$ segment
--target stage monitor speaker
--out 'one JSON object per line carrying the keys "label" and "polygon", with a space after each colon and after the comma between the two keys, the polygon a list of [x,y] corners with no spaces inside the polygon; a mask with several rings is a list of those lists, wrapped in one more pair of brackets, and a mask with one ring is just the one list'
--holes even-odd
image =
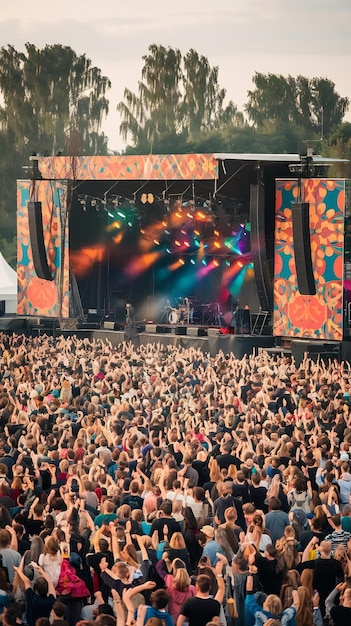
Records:
{"label": "stage monitor speaker", "polygon": [[218,336],[219,334],[219,329],[215,328],[208,328],[207,333],[208,336]]}
{"label": "stage monitor speaker", "polygon": [[191,326],[187,327],[187,335],[190,336],[199,336],[199,329],[198,327],[194,327]]}
{"label": "stage monitor speaker", "polygon": [[156,334],[154,333],[158,332],[156,330],[156,324],[146,324],[145,328],[145,332],[150,333]]}
{"label": "stage monitor speaker", "polygon": [[115,322],[113,321],[104,321],[103,326],[104,329],[107,330],[115,330]]}
{"label": "stage monitor speaker", "polygon": [[305,295],[316,295],[316,286],[313,271],[311,251],[311,243],[309,219],[309,203],[305,202],[292,203],[292,215],[293,235],[295,262],[296,269],[297,283],[300,294]]}
{"label": "stage monitor speaker", "polygon": [[183,326],[175,326],[175,334],[178,335],[186,335],[187,333],[187,327]]}
{"label": "stage monitor speaker", "polygon": [[187,335],[190,336],[194,336],[203,337],[207,334],[205,329],[200,327],[193,326],[189,326],[188,328],[187,326]]}
{"label": "stage monitor speaker", "polygon": [[34,268],[38,277],[45,280],[52,281],[53,277],[48,264],[44,241],[42,214],[42,206],[41,202],[28,202],[28,220],[32,253]]}
{"label": "stage monitor speaker", "polygon": [[60,330],[76,330],[77,328],[77,319],[75,318],[68,318],[64,319],[61,319],[59,322]]}

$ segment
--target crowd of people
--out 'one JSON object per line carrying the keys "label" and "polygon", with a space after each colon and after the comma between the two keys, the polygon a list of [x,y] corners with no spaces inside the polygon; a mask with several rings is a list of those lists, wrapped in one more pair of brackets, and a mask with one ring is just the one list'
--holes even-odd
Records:
{"label": "crowd of people", "polygon": [[304,360],[298,367],[290,356],[271,356],[263,351],[238,359],[232,354],[211,356],[200,349],[150,344],[138,347],[126,342],[115,347],[107,340],[0,334],[0,618],[4,626],[132,626],[261,626],[320,626],[325,623],[340,626],[351,623],[351,430],[350,401],[351,369],[349,363]]}

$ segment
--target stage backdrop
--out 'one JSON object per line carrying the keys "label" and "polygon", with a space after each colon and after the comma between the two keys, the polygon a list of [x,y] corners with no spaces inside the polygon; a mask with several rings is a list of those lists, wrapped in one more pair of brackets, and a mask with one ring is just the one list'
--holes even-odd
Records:
{"label": "stage backdrop", "polygon": [[344,239],[345,186],[345,180],[317,179],[303,179],[303,200],[310,205],[310,224],[311,252],[316,290],[316,295],[301,295],[298,289],[293,242],[292,211],[291,204],[297,201],[298,185],[297,180],[276,180],[276,220],[275,243],[274,288],[274,335],[279,336],[304,337],[313,339],[342,340],[343,336],[343,273]]}
{"label": "stage backdrop", "polygon": [[[68,241],[68,226],[65,222],[67,184],[63,181],[35,181],[35,189],[33,189],[33,181],[19,180],[17,184],[17,259],[18,293],[17,314],[21,315],[69,318],[69,264]],[[35,197],[37,201],[41,202],[42,211],[44,242],[48,264],[53,277],[52,281],[42,279],[37,276],[34,267],[29,228],[27,203]]]}

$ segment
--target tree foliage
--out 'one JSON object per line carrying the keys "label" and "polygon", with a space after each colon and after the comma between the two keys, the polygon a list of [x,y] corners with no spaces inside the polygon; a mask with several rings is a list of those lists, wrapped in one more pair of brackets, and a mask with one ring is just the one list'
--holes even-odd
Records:
{"label": "tree foliage", "polygon": [[125,88],[123,101],[118,104],[117,108],[122,118],[120,132],[124,140],[129,140],[134,149],[148,152],[172,143],[176,145],[182,144],[186,151],[187,142],[203,134],[230,124],[234,126],[243,122],[243,117],[232,102],[224,105],[226,90],[218,86],[218,67],[211,68],[207,59],[192,49],[183,57],[179,50],[152,44],[143,58],[144,63],[137,94]]}
{"label": "tree foliage", "polygon": [[302,76],[297,77],[268,74],[256,72],[253,78],[255,89],[248,92],[248,101],[246,107],[246,111],[250,119],[258,130],[264,130],[268,123],[277,122],[281,124],[291,124],[303,130],[306,139],[316,136],[323,138],[328,137],[334,128],[341,123],[349,105],[349,98],[341,97],[335,90],[335,84],[327,78],[314,78],[310,79]]}
{"label": "tree foliage", "polygon": [[104,154],[107,150],[107,137],[100,132],[102,119],[108,111],[108,101],[105,94],[111,83],[85,55],[78,56],[71,48],[59,45],[47,45],[42,50],[27,42],[24,52],[20,52],[10,45],[0,48],[0,127],[0,209],[1,231],[0,247],[8,261],[14,263],[16,255],[15,246],[16,220],[15,202],[16,194],[16,179],[23,176],[22,166],[28,163],[28,156],[33,152],[55,154],[59,151],[68,154]]}
{"label": "tree foliage", "polygon": [[79,152],[84,155],[92,151],[107,151],[107,138],[100,131],[103,115],[108,112],[108,103],[105,94],[110,85],[109,79],[101,74],[101,70],[93,66],[90,60],[84,55],[78,56],[70,47],[59,45],[46,45],[42,50],[27,42],[24,53],[17,51],[14,47],[9,45],[0,49],[0,90],[5,105],[0,110],[2,128],[13,135],[16,149],[26,152],[26,145],[32,150],[54,154],[59,150],[70,153],[70,137],[74,134],[76,141],[79,136]]}

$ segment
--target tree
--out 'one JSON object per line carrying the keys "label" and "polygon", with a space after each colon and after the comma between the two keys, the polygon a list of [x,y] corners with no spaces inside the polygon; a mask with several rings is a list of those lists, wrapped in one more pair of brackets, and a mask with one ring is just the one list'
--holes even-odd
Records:
{"label": "tree", "polygon": [[142,152],[168,147],[174,152],[174,146],[182,145],[184,151],[188,141],[193,139],[201,133],[206,133],[228,124],[243,123],[243,118],[231,101],[225,108],[224,105],[226,90],[220,88],[218,82],[218,67],[211,68],[206,58],[191,49],[183,58],[179,50],[152,44],[148,49],[149,53],[143,57],[142,79],[139,83],[137,94],[125,88],[124,100],[118,104],[117,108],[122,118],[120,132],[124,140],[130,140],[133,149]]}
{"label": "tree", "polygon": [[103,115],[108,112],[108,103],[105,94],[110,85],[109,79],[101,74],[101,70],[93,66],[84,54],[79,56],[69,47],[58,45],[47,45],[42,49],[38,49],[32,44],[27,43],[23,54],[10,45],[0,48],[0,89],[4,103],[1,113],[2,127],[13,134],[17,149],[25,152],[26,149],[55,154],[57,150],[70,151],[70,137],[72,133],[79,138],[79,153],[86,154],[98,146],[106,153],[107,147],[106,139],[103,134],[99,135]]}
{"label": "tree", "polygon": [[3,104],[0,108],[0,181],[1,193],[0,197],[1,247],[8,261],[13,262],[16,257],[15,241],[16,225],[16,212],[13,208],[16,196],[16,179],[23,176],[22,166],[27,163],[29,155],[33,152],[56,154],[59,150],[68,154],[103,154],[107,152],[107,137],[100,131],[102,118],[108,111],[108,101],[105,96],[107,90],[110,86],[110,80],[83,55],[79,56],[70,48],[59,45],[46,46],[41,50],[28,43],[25,47],[25,52],[19,52],[11,45],[0,48],[0,95]]}
{"label": "tree", "polygon": [[301,129],[308,139],[319,136],[323,137],[328,136],[335,127],[341,123],[349,105],[348,98],[341,97],[335,90],[335,84],[327,78],[314,78],[310,79],[302,76],[295,78],[291,76],[285,77],[281,75],[256,73],[253,78],[255,89],[248,92],[248,101],[246,107],[247,114],[258,130],[264,130],[266,125],[275,122],[282,124],[292,124]]}

